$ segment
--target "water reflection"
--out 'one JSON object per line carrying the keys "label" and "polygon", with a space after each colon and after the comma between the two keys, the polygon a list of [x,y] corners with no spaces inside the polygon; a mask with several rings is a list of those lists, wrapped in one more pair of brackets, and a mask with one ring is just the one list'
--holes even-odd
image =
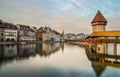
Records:
{"label": "water reflection", "polygon": [[96,74],[97,77],[100,77],[102,73],[103,73],[106,68],[106,66],[102,65],[95,64],[94,62],[91,62],[91,65]]}
{"label": "water reflection", "polygon": [[51,43],[49,44],[43,43],[41,44],[36,44],[38,45],[34,44],[18,44],[14,45],[16,44],[12,45],[0,45],[0,60],[4,60],[17,59],[21,59],[26,58],[26,59],[30,57],[31,56],[36,56],[38,53],[40,56],[41,57],[45,57],[49,56],[53,53],[57,52],[61,47],[62,51],[64,51],[64,43]]}
{"label": "water reflection", "polygon": [[43,44],[39,44],[36,46],[36,50],[38,54],[42,57],[44,56],[45,57],[49,56],[53,53],[54,53],[60,49],[61,47],[63,52],[64,50],[64,43],[59,44],[61,43],[51,43],[45,44],[47,43],[41,43]]}
{"label": "water reflection", "polygon": [[21,45],[17,45],[18,49],[17,47],[17,53],[18,51],[17,55],[17,59],[25,58],[29,58],[31,56],[35,56],[36,54],[36,44],[25,44]]}
{"label": "water reflection", "polygon": [[[105,68],[110,66],[111,67],[120,68],[120,57],[119,53],[118,55],[119,51],[117,51],[117,44],[119,47],[119,44],[115,43],[111,44],[113,43],[108,44],[110,43],[89,43],[88,46],[88,48],[86,48],[86,53],[88,58],[91,62],[91,66],[92,66],[95,72],[97,77],[99,77],[103,74],[102,73],[107,69]],[[112,51],[112,55],[111,53]],[[112,74],[111,76],[113,76]],[[111,45],[113,46],[110,46]]]}
{"label": "water reflection", "polygon": [[10,59],[17,56],[17,46],[15,45],[0,45],[0,58],[1,60],[6,59],[10,58],[8,59]]}
{"label": "water reflection", "polygon": [[[87,53],[89,54],[87,54],[89,59],[92,60],[93,60],[105,63],[106,61],[106,63],[111,62],[112,64],[116,63],[114,64],[119,63],[120,63],[120,55],[116,53],[120,52],[118,51],[117,50],[117,44],[112,44],[114,45],[109,47],[109,44],[101,43],[103,44],[89,44],[88,47],[89,47]],[[107,49],[109,49],[111,48],[114,50],[110,51]],[[112,51],[112,55],[111,53]],[[119,44],[118,43],[118,45],[119,45]]]}
{"label": "water reflection", "polygon": [[[60,43],[44,43],[40,44],[28,44],[18,45],[20,44],[14,45],[0,45],[0,77],[17,77],[15,76],[22,77],[49,77],[47,76],[54,77],[114,77],[112,76],[119,77],[120,75],[120,71],[119,66],[120,68],[120,63],[119,59],[120,59],[118,52],[118,50],[116,54],[112,53],[114,52],[109,51],[109,48],[114,48],[114,44],[109,46],[109,44],[102,43],[98,44],[89,44],[84,47],[85,46],[77,45]],[[117,44],[117,51],[119,47],[119,44]]]}

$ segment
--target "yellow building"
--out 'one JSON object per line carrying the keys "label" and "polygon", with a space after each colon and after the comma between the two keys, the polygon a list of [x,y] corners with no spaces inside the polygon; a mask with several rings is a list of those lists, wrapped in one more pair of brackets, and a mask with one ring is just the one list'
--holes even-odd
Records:
{"label": "yellow building", "polygon": [[37,40],[43,41],[43,37],[45,33],[44,27],[40,27],[37,32]]}

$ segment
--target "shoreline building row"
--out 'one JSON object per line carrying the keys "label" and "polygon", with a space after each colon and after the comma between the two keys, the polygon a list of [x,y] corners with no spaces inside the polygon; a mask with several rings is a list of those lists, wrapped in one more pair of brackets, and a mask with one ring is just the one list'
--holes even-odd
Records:
{"label": "shoreline building row", "polygon": [[64,33],[60,34],[60,33],[54,30],[53,30],[49,27],[40,27],[38,30],[37,27],[33,27],[26,25],[16,24],[16,25],[12,23],[4,22],[1,20],[0,21],[0,42],[34,42],[38,41],[43,42],[54,41],[52,42],[57,41],[63,41],[64,39]]}
{"label": "shoreline building row", "polygon": [[58,32],[54,30],[53,30],[49,27],[40,27],[37,32],[37,40],[44,42],[55,41],[55,42],[64,41],[64,30],[61,35],[59,32]]}
{"label": "shoreline building row", "polygon": [[17,41],[17,28],[18,30],[17,26],[11,23],[3,22],[1,19],[0,22],[0,41],[2,42],[6,42],[4,41],[8,42],[12,41],[10,42]]}

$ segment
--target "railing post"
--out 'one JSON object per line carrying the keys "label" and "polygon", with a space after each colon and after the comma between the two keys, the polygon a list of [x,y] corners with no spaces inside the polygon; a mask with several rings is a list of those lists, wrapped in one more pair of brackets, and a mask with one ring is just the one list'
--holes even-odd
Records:
{"label": "railing post", "polygon": [[108,53],[108,43],[106,43],[106,46],[105,51],[107,55]]}
{"label": "railing post", "polygon": [[[115,41],[114,46],[114,54],[116,57],[117,53],[117,43]],[[116,40],[118,40],[118,37],[116,37]]]}
{"label": "railing post", "polygon": [[[108,54],[108,42],[104,43],[106,44],[105,47],[105,54]],[[107,36],[105,40],[109,39],[108,38]]]}

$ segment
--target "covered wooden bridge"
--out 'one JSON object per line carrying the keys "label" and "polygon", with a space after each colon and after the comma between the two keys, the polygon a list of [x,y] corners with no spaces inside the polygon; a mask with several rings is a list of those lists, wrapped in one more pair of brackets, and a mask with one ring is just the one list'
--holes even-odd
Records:
{"label": "covered wooden bridge", "polygon": [[98,32],[94,32],[87,37],[86,40],[90,40],[87,42],[100,43],[120,43],[120,30],[115,30],[117,31],[104,31]]}

